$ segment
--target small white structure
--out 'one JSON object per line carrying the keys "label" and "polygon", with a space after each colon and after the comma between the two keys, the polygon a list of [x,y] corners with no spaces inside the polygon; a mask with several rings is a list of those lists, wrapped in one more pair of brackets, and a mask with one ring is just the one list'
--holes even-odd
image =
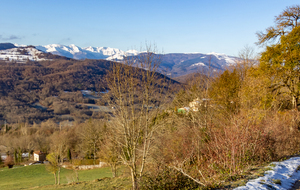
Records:
{"label": "small white structure", "polygon": [[200,107],[204,107],[204,108],[208,107],[208,102],[209,104],[210,99],[203,98],[201,101],[199,98],[197,98],[193,100],[193,101],[189,103],[189,107],[193,110],[192,111],[196,112],[200,110],[199,109]]}
{"label": "small white structure", "polygon": [[196,98],[196,99],[189,103],[189,107],[194,111],[198,111],[199,106],[201,106],[201,103],[199,99],[200,98]]}
{"label": "small white structure", "polygon": [[36,151],[33,153],[34,159],[34,161],[44,161],[46,158],[46,154],[41,151]]}

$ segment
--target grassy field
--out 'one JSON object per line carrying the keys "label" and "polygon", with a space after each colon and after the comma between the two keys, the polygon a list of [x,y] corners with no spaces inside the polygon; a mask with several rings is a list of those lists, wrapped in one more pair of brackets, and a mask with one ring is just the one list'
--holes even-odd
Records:
{"label": "grassy field", "polygon": [[131,179],[122,177],[118,177],[116,178],[104,178],[99,180],[87,181],[81,182],[74,184],[65,184],[57,186],[52,185],[39,187],[33,188],[30,189],[34,189],[50,190],[54,189],[66,189],[64,190],[70,189],[74,190],[89,189],[98,189],[113,190],[118,189],[116,190],[121,190],[132,189],[130,180]]}
{"label": "grassy field", "polygon": [[54,176],[46,170],[44,165],[34,165],[30,166],[15,166],[13,169],[3,168],[0,169],[0,189],[8,189],[6,190],[15,189],[127,189],[130,179],[122,177],[120,178],[113,178],[109,167],[98,169],[88,170],[84,170],[78,171],[79,177],[79,184],[72,183],[76,180],[74,171],[62,168],[61,173],[61,185],[57,186],[53,185],[54,183]]}

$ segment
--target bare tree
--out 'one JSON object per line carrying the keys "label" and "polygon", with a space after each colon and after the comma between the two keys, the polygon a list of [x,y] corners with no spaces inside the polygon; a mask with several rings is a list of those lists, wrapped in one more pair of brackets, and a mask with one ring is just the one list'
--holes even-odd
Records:
{"label": "bare tree", "polygon": [[115,134],[114,133],[115,130],[111,128],[108,128],[106,124],[104,124],[105,131],[104,129],[103,134],[103,138],[101,144],[101,148],[99,151],[99,157],[101,160],[109,165],[110,165],[112,174],[113,174],[113,178],[117,176],[117,166],[121,163],[119,158],[120,148],[117,143]]}
{"label": "bare tree", "polygon": [[154,139],[154,135],[158,128],[158,125],[155,119],[161,111],[162,105],[167,97],[166,91],[169,84],[165,77],[162,75],[157,73],[161,62],[161,56],[155,53],[155,49],[150,46],[146,46],[146,51],[137,56],[125,57],[123,64],[115,63],[112,70],[108,75],[107,81],[110,89],[110,95],[111,95],[109,103],[114,109],[113,110],[114,119],[109,124],[116,131],[118,146],[119,144],[121,152],[120,156],[123,162],[130,168],[132,180],[133,189],[137,189],[137,178],[143,175],[149,153],[150,148]]}
{"label": "bare tree", "polygon": [[78,173],[79,167],[81,164],[81,159],[74,159],[72,162],[73,167],[73,171],[75,172],[77,182],[79,182],[79,177]]}
{"label": "bare tree", "polygon": [[99,153],[99,155],[100,159],[110,165],[112,174],[113,174],[113,178],[117,176],[117,167],[120,163],[119,154],[120,151],[116,141],[113,135],[113,134],[109,133],[111,134],[106,134],[106,137],[104,141],[103,142],[102,147]]}
{"label": "bare tree", "polygon": [[239,51],[238,57],[235,61],[235,63],[230,70],[236,69],[240,76],[242,82],[246,77],[246,75],[249,70],[255,66],[258,66],[259,62],[258,63],[258,58],[255,54],[254,50],[256,50],[253,47],[246,45],[243,49]]}
{"label": "bare tree", "polygon": [[257,32],[258,40],[257,44],[259,45],[263,45],[270,41],[273,42],[279,38],[290,33],[294,28],[299,26],[300,22],[299,23],[300,17],[300,5],[293,5],[295,6],[286,7],[288,8],[284,9],[282,13],[275,17],[275,26],[268,27],[265,32]]}
{"label": "bare tree", "polygon": [[94,120],[89,120],[83,124],[79,131],[79,135],[81,139],[83,148],[88,153],[93,156],[93,162],[94,166],[96,162],[96,159],[99,149],[100,148],[102,139],[103,139],[104,127],[103,123],[100,122],[102,121]]}
{"label": "bare tree", "polygon": [[[54,133],[51,137],[52,141],[51,145],[52,156],[51,158],[52,162],[50,161],[52,166],[55,166],[57,169],[57,174],[58,172],[57,179],[58,179],[57,183],[59,186],[60,182],[60,173],[64,158],[68,157],[67,156],[68,144],[69,139],[65,132],[56,132],[58,133]],[[54,170],[53,168],[50,170]]]}

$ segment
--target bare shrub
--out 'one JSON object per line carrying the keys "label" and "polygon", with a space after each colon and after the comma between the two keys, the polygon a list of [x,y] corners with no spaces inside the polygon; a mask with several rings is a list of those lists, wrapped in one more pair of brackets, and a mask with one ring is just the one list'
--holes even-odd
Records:
{"label": "bare shrub", "polygon": [[14,164],[14,160],[12,156],[10,155],[8,155],[5,160],[4,162],[5,166],[9,167],[7,168],[12,168]]}
{"label": "bare shrub", "polygon": [[153,171],[149,174],[144,175],[139,181],[140,188],[143,189],[196,189],[199,185],[181,173],[177,171],[171,169],[165,166],[163,166],[154,171]]}
{"label": "bare shrub", "polygon": [[229,123],[211,129],[211,133],[210,140],[207,144],[206,149],[204,153],[206,159],[214,165],[215,172],[220,173],[226,173],[231,175],[239,173],[246,167],[253,164],[260,162],[273,160],[275,156],[274,148],[272,146],[274,140],[270,134],[264,131],[264,129],[261,125],[257,124],[253,120],[242,115],[233,116],[233,117]]}
{"label": "bare shrub", "polygon": [[61,92],[59,96],[60,99],[65,101],[78,102],[83,102],[84,100],[82,93],[79,91],[75,92]]}
{"label": "bare shrub", "polygon": [[272,113],[272,115],[267,118],[263,124],[264,124],[265,128],[265,134],[270,134],[270,135],[274,140],[274,144],[272,145],[274,149],[274,152],[278,158],[279,158],[297,153],[300,149],[300,133],[299,129],[300,125],[300,115],[298,111],[294,110],[287,110],[289,111],[282,112],[278,112]]}
{"label": "bare shrub", "polygon": [[57,114],[70,114],[70,110],[68,104],[64,102],[54,102],[53,105],[54,113]]}

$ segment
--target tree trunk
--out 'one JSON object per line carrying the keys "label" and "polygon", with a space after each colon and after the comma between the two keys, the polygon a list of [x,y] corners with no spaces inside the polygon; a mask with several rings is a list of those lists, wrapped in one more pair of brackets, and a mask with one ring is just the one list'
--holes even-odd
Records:
{"label": "tree trunk", "polygon": [[56,171],[54,174],[55,182],[55,186],[57,183]]}
{"label": "tree trunk", "polygon": [[77,169],[75,170],[77,182],[79,182],[78,170]]}
{"label": "tree trunk", "polygon": [[59,166],[58,173],[58,183],[56,184],[60,185],[60,172],[61,168]]}
{"label": "tree trunk", "polygon": [[292,104],[294,109],[298,108],[297,107],[296,99],[294,95],[292,98]]}
{"label": "tree trunk", "polygon": [[93,157],[93,165],[97,164],[96,163],[96,159],[95,161],[96,157],[96,143],[94,143],[93,154],[94,154]]}
{"label": "tree trunk", "polygon": [[14,151],[14,160],[15,164],[18,164],[17,154],[17,150],[15,148]]}
{"label": "tree trunk", "polygon": [[299,97],[296,96],[295,99],[295,109],[299,111],[298,106]]}
{"label": "tree trunk", "polygon": [[113,175],[114,179],[117,175],[116,174],[116,165],[117,164],[113,163],[109,166],[111,166],[111,171]]}
{"label": "tree trunk", "polygon": [[135,190],[137,189],[137,179],[136,172],[131,168],[132,183],[132,189]]}
{"label": "tree trunk", "polygon": [[[141,168],[140,173],[140,177],[141,177],[143,172],[144,166],[146,159],[146,151],[147,140],[145,140],[146,142],[144,142],[144,147],[142,159]],[[147,137],[145,138],[147,139]]]}

